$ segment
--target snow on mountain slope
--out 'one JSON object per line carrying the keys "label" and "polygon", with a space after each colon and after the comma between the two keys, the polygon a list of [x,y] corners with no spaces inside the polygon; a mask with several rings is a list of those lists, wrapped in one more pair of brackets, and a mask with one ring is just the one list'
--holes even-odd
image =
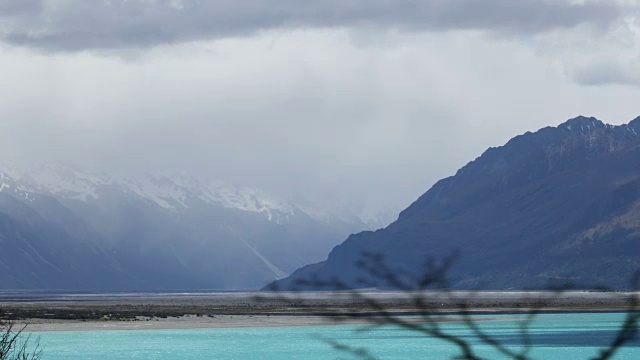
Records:
{"label": "snow on mountain slope", "polygon": [[99,198],[98,189],[101,186],[110,185],[109,181],[97,176],[87,174],[76,170],[72,168],[48,164],[39,164],[26,167],[9,166],[5,168],[4,177],[11,180],[16,184],[13,188],[30,193],[42,193],[56,195],[66,198],[85,201]]}
{"label": "snow on mountain slope", "polygon": [[295,206],[275,196],[256,189],[236,187],[222,182],[207,183],[188,175],[181,174],[169,176],[149,175],[141,177],[120,179],[114,183],[142,197],[152,201],[165,209],[174,209],[189,208],[189,199],[197,199],[209,204],[218,205],[228,208],[237,209],[243,211],[261,213],[270,221],[278,223],[294,216]]}
{"label": "snow on mountain slope", "polygon": [[18,183],[11,177],[6,173],[0,171],[0,193],[10,193],[14,195],[19,198],[22,198],[28,201],[33,201],[33,189],[31,189],[22,184]]}
{"label": "snow on mountain slope", "polygon": [[241,187],[222,182],[207,182],[185,174],[162,175],[158,174],[146,174],[139,176],[112,176],[92,174],[69,167],[55,164],[42,164],[25,167],[11,166],[3,166],[0,181],[0,192],[10,189],[25,198],[39,194],[47,194],[62,198],[80,201],[98,201],[107,188],[114,188],[127,193],[132,193],[165,209],[179,211],[188,208],[193,201],[202,201],[206,204],[260,214],[270,221],[280,223],[291,219],[298,213],[303,213],[314,219],[326,222],[337,216],[345,220],[361,222],[358,217],[343,210],[326,209],[315,206],[307,202],[302,206],[261,190],[245,187]]}
{"label": "snow on mountain slope", "polygon": [[235,208],[246,211],[266,213],[270,221],[279,221],[275,214],[280,214],[279,216],[289,217],[294,215],[294,205],[273,195],[254,189],[230,187],[222,183],[216,183],[211,186],[210,190],[211,198],[229,208]]}

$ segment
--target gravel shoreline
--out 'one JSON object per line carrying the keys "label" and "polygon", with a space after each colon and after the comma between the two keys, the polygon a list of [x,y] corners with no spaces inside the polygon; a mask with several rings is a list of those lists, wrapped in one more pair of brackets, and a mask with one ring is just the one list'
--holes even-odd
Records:
{"label": "gravel shoreline", "polygon": [[[437,291],[418,293],[371,291],[330,293],[208,293],[90,294],[0,292],[0,314],[2,318],[15,321],[18,326],[27,323],[29,332],[49,331],[137,330],[218,328],[289,326],[318,326],[334,324],[345,315],[349,316],[348,323],[366,323],[368,318],[382,311],[409,317],[428,311],[454,315],[462,310],[485,314],[525,313],[533,309],[544,312],[581,312],[624,311],[629,310],[630,298],[639,294],[622,292],[597,292],[579,291],[558,293],[550,292],[488,292],[441,292]],[[418,307],[415,300],[418,296],[422,302]]]}

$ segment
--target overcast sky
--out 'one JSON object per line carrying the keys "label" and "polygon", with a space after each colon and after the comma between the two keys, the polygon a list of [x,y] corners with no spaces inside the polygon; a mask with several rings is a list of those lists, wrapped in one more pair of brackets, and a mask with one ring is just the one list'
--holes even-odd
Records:
{"label": "overcast sky", "polygon": [[104,171],[179,171],[290,194],[303,194],[314,201],[342,203],[357,208],[405,207],[437,181],[481,154],[487,147],[502,145],[513,136],[580,115],[594,116],[616,125],[640,116],[640,1],[386,0],[0,0],[0,161],[55,161],[73,163]]}

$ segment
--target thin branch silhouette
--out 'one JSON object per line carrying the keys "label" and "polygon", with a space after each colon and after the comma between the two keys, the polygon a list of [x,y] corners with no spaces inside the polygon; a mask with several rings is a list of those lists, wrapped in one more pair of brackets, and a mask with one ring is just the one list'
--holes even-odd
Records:
{"label": "thin branch silhouette", "polygon": [[36,360],[40,359],[42,355],[42,351],[39,344],[39,341],[24,333],[27,325],[15,331],[13,322],[9,321],[0,320],[0,360]]}
{"label": "thin branch silhouette", "polygon": [[[391,288],[400,292],[412,306],[414,310],[411,314],[417,316],[411,319],[396,311],[388,304],[360,291],[353,290],[338,278],[323,280],[316,276],[296,281],[293,286],[285,291],[294,292],[309,288],[348,294],[352,302],[360,305],[360,311],[342,311],[330,308],[321,311],[337,323],[349,320],[365,321],[364,330],[392,325],[429,337],[438,338],[455,346],[461,353],[454,359],[475,360],[485,360],[477,352],[475,343],[447,329],[443,324],[444,314],[455,314],[459,323],[463,324],[471,334],[471,338],[493,349],[504,357],[516,360],[532,360],[531,351],[536,345],[531,333],[531,328],[540,314],[572,288],[569,284],[550,287],[544,292],[536,292],[537,297],[526,295],[518,300],[527,307],[521,311],[522,318],[514,320],[518,329],[519,347],[505,344],[488,330],[482,327],[475,316],[474,307],[477,294],[473,292],[465,292],[465,297],[451,290],[447,276],[460,256],[454,253],[440,260],[432,258],[426,259],[423,272],[417,275],[406,271],[394,269],[388,266],[380,254],[365,253],[356,264],[368,276],[357,279],[357,284],[365,288],[381,284],[386,288]],[[640,321],[640,303],[637,292],[630,292],[626,304],[627,314],[611,343],[598,351],[599,355],[592,360],[610,360],[624,346],[638,337],[638,329]],[[333,348],[363,359],[371,359],[373,355],[358,348],[352,348],[343,343],[324,340]],[[640,273],[634,276],[631,287],[636,290],[640,281]],[[279,299],[293,303],[301,303],[300,299],[292,299],[284,295]],[[598,291],[607,291],[607,287],[598,287]],[[437,303],[449,306],[443,310]],[[279,288],[269,289],[278,292]]]}

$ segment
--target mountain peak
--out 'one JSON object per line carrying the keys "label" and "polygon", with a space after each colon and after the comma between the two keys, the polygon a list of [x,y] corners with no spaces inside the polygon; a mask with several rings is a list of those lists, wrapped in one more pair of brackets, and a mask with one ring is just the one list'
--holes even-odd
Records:
{"label": "mountain peak", "polygon": [[594,117],[577,116],[579,117],[572,118],[566,121],[557,127],[562,129],[566,129],[570,131],[583,131],[598,128],[603,128],[607,126],[601,121]]}

